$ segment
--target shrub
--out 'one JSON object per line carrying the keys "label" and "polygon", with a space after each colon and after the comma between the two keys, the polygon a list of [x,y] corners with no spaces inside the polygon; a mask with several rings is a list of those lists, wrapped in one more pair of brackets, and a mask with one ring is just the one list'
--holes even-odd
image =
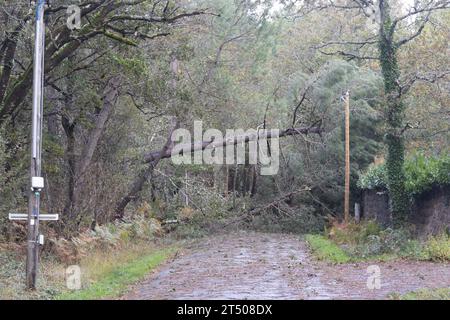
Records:
{"label": "shrub", "polygon": [[427,255],[429,260],[434,261],[441,262],[450,261],[450,236],[444,233],[434,237],[429,238],[425,245],[425,251]]}
{"label": "shrub", "polygon": [[425,252],[424,248],[424,244],[418,240],[414,239],[408,239],[404,244],[402,249],[398,254],[400,257],[413,259],[418,260],[429,260],[429,255]]}
{"label": "shrub", "polygon": [[428,256],[423,252],[423,246],[416,241],[411,240],[411,232],[405,228],[393,229],[391,228],[383,229],[374,221],[364,221],[358,224],[353,221],[347,224],[333,223],[327,234],[332,241],[338,245],[348,254],[355,259],[379,258],[382,259],[394,255],[406,257],[411,257],[423,259],[427,259]]}
{"label": "shrub", "polygon": [[387,189],[387,177],[386,168],[384,164],[379,165],[371,165],[367,171],[364,175],[360,175],[357,185],[360,189],[367,189],[371,190],[376,189]]}
{"label": "shrub", "polygon": [[[406,190],[411,197],[422,193],[429,190],[434,186],[441,186],[450,185],[450,155],[445,154],[439,157],[427,157],[421,153],[417,153],[407,158],[405,162],[405,186]],[[361,175],[357,184],[360,189],[387,189],[387,178],[385,165],[382,164],[377,166],[371,166],[365,174]]]}
{"label": "shrub", "polygon": [[405,186],[407,191],[412,195],[417,195],[429,190],[436,185],[450,185],[450,156],[446,155],[441,157],[425,157],[423,154],[419,153],[407,159],[409,160],[405,162],[405,173],[406,177]]}
{"label": "shrub", "polygon": [[376,236],[380,234],[381,230],[380,226],[374,221],[366,221],[359,223],[352,221],[347,224],[342,224],[335,222],[332,225],[327,235],[334,241],[339,244],[350,244],[354,245],[359,244],[365,242],[368,238],[372,236]]}
{"label": "shrub", "polygon": [[441,262],[450,261],[450,235],[443,233],[437,236],[431,237],[426,242],[420,242],[412,238],[412,234],[410,230],[404,227],[396,229],[388,228],[383,230],[375,221],[366,221],[359,224],[352,222],[347,224],[334,222],[331,227],[327,232],[328,238],[354,260],[371,258],[384,259],[386,257],[398,257],[409,258],[419,260],[427,260]]}
{"label": "shrub", "polygon": [[374,234],[368,235],[366,239],[357,244],[353,249],[351,253],[352,255],[360,257],[365,258],[372,256],[380,255],[393,254],[399,254],[404,248],[409,238],[409,233],[402,229],[393,229],[389,228],[379,232],[379,234]]}
{"label": "shrub", "polygon": [[111,223],[104,225],[100,225],[96,226],[95,230],[88,230],[69,240],[62,238],[49,238],[48,244],[45,251],[56,257],[58,261],[66,263],[77,263],[80,259],[96,249],[102,249],[106,250],[112,248],[116,248],[128,243],[136,242],[140,240],[146,241],[162,234],[162,227],[158,220],[151,218],[147,218],[142,215],[137,215],[128,221]]}

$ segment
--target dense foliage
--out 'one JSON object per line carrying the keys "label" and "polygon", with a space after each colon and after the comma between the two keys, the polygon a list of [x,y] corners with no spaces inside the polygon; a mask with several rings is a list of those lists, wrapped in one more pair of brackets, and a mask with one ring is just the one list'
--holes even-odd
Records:
{"label": "dense foliage", "polygon": [[[405,186],[407,191],[410,196],[416,196],[432,189],[433,187],[446,186],[450,185],[450,154],[445,154],[441,156],[430,156],[428,157],[422,153],[417,153],[407,158],[405,162],[404,171],[405,169]],[[358,185],[361,189],[386,189],[387,185],[386,168],[384,164],[371,166],[364,175],[363,173],[359,178]]]}
{"label": "dense foliage", "polygon": [[[344,129],[343,94],[350,91],[351,125],[351,202],[359,202],[358,173],[363,172],[379,157],[387,159],[387,167],[373,167],[360,180],[360,188],[388,188],[400,198],[404,187],[410,195],[422,192],[434,185],[448,183],[448,160],[421,160],[420,156],[403,164],[403,153],[419,149],[429,154],[446,152],[450,140],[448,75],[442,66],[448,66],[449,10],[435,9],[436,1],[420,2],[431,15],[415,13],[402,20],[407,9],[397,0],[386,1],[386,22],[381,25],[367,20],[367,1],[347,0],[361,5],[317,7],[314,1],[155,0],[135,1],[102,0],[78,1],[82,10],[81,29],[67,29],[66,1],[55,0],[47,10],[46,72],[44,105],[43,174],[47,185],[42,195],[42,212],[61,212],[61,221],[48,226],[59,236],[73,236],[90,228],[131,217],[144,206],[160,221],[177,220],[169,229],[181,237],[200,234],[230,226],[244,226],[269,231],[305,232],[322,230],[329,216],[342,216],[344,183]],[[25,238],[24,228],[6,221],[8,212],[26,212],[29,189],[29,143],[33,36],[32,9],[29,1],[0,1],[0,125],[0,234],[8,240],[20,241]],[[286,137],[280,141],[280,170],[276,176],[260,176],[260,164],[196,165],[176,166],[169,159],[147,163],[142,155],[161,150],[168,140],[175,119],[181,128],[192,130],[193,121],[203,121],[204,129],[264,128],[321,127],[322,133]]]}

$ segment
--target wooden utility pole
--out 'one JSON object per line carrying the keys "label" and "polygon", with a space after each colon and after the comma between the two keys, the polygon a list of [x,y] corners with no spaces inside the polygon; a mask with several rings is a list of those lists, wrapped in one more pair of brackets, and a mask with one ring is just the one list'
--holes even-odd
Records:
{"label": "wooden utility pole", "polygon": [[344,208],[344,218],[345,224],[349,222],[350,195],[350,96],[348,91],[347,91],[344,98],[345,112],[345,185]]}

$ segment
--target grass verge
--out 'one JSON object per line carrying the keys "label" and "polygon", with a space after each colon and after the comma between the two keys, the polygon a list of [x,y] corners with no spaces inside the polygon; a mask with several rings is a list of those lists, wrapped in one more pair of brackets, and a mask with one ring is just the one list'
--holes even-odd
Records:
{"label": "grass verge", "polygon": [[307,238],[314,255],[319,259],[334,263],[359,262],[376,262],[389,261],[401,258],[418,261],[424,261],[445,262],[450,261],[450,235],[443,233],[439,235],[431,236],[424,240],[415,239],[411,226],[405,225],[399,228],[383,228],[373,221],[365,221],[358,223],[351,221],[348,223],[343,223],[336,221],[331,224],[330,229],[326,229],[324,235],[318,235],[308,236]]}
{"label": "grass verge", "polygon": [[394,260],[397,256],[390,254],[382,254],[366,256],[353,256],[348,253],[342,248],[337,244],[328,238],[321,235],[316,234],[314,235],[307,235],[305,238],[309,246],[314,257],[319,260],[334,264],[341,264],[355,262],[378,262],[389,261]]}
{"label": "grass verge", "polygon": [[55,299],[62,300],[86,300],[105,299],[118,297],[124,294],[129,286],[135,283],[146,276],[153,269],[163,262],[174,252],[174,248],[169,248],[167,249],[162,249],[134,260],[124,265],[119,266],[103,274],[97,275],[98,280],[89,286],[79,291],[68,292],[58,295]]}
{"label": "grass verge", "polygon": [[129,286],[147,275],[150,271],[170,257],[182,244],[178,242],[168,241],[160,241],[159,245],[150,241],[137,241],[122,244],[113,248],[97,248],[90,251],[77,263],[81,269],[82,290],[76,291],[70,291],[66,288],[65,271],[68,264],[57,261],[54,256],[45,255],[41,258],[38,278],[37,291],[27,291],[24,286],[25,272],[25,261],[23,249],[16,248],[0,249],[0,300],[49,300],[58,299],[62,300],[91,299],[102,299],[115,298],[123,294]]}
{"label": "grass verge", "polygon": [[319,260],[323,260],[332,263],[336,264],[345,263],[351,262],[351,257],[341,248],[339,246],[328,239],[320,235],[307,235],[306,240],[311,250],[313,255]]}
{"label": "grass verge", "polygon": [[405,294],[403,295],[396,294],[392,294],[391,293],[390,298],[396,300],[450,300],[450,288],[440,288],[436,289],[423,289]]}

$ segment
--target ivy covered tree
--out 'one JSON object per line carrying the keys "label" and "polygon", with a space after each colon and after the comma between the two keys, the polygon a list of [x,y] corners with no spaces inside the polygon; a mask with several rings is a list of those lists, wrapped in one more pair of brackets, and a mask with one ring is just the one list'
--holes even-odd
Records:
{"label": "ivy covered tree", "polygon": [[408,199],[405,190],[405,183],[404,164],[405,150],[403,134],[404,130],[404,118],[405,106],[403,102],[400,81],[400,73],[397,58],[397,51],[401,44],[395,42],[394,37],[395,27],[391,17],[389,0],[379,0],[380,17],[379,44],[379,57],[384,83],[386,102],[386,123],[387,127],[385,139],[388,150],[386,162],[388,182],[388,186],[391,200],[392,212],[398,216],[404,216],[408,210]]}
{"label": "ivy covered tree", "polygon": [[[404,133],[412,125],[405,123],[405,95],[416,81],[431,81],[442,76],[442,74],[429,75],[425,77],[415,74],[406,79],[402,77],[398,61],[400,48],[406,44],[420,36],[431,17],[433,12],[450,8],[450,1],[446,0],[417,1],[408,11],[404,12],[399,2],[395,0],[351,0],[342,2],[331,0],[314,5],[316,9],[331,9],[344,12],[344,16],[347,11],[358,11],[361,15],[363,23],[367,24],[367,19],[378,23],[378,30],[369,27],[359,28],[366,31],[355,34],[362,39],[340,39],[327,42],[316,47],[323,53],[329,55],[340,55],[349,60],[374,60],[379,62],[384,83],[385,111],[385,142],[387,149],[386,167],[387,171],[387,184],[390,195],[392,212],[397,219],[403,217],[408,213],[409,205],[404,183],[405,179],[404,166],[405,150]],[[393,4],[396,4],[394,13]],[[414,24],[409,23],[414,20]]]}

